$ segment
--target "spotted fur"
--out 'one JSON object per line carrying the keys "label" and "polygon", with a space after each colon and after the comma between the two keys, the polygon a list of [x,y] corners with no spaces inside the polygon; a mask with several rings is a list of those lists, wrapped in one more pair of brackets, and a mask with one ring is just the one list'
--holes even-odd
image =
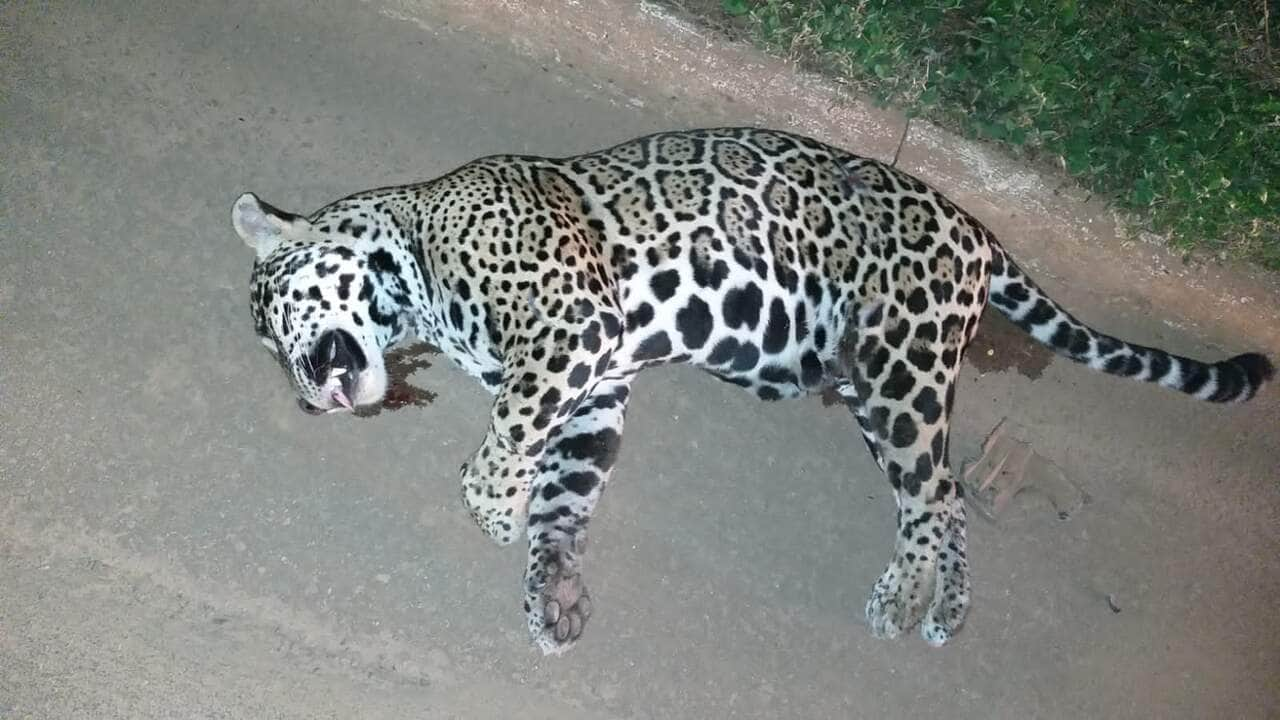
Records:
{"label": "spotted fur", "polygon": [[983,225],[926,184],[892,167],[793,134],[757,129],[715,129],[652,135],[595,153],[562,159],[510,156],[481,158],[424,184],[367,191],[336,202],[303,219],[245,195],[235,204],[232,223],[257,254],[252,276],[252,311],[257,332],[287,368],[305,410],[320,412],[379,402],[387,386],[382,352],[409,334],[429,341],[494,395],[489,431],[461,471],[464,504],[485,533],[503,545],[523,536],[528,544],[524,605],[532,638],[544,652],[561,652],[578,639],[592,606],[580,573],[588,521],[617,459],[631,380],[645,366],[691,363],[766,400],[797,397],[831,385],[845,398],[869,449],[896,492],[898,525],[892,557],[864,609],[873,633],[890,638],[918,624],[926,641],[942,645],[961,627],[970,599],[963,501],[948,460],[949,422],[961,359],[988,302],[1055,352],[1104,372],[1154,383],[1214,402],[1247,400],[1272,374],[1271,364],[1257,353],[1208,364],[1108,337],[1073,318],[1026,277]]}

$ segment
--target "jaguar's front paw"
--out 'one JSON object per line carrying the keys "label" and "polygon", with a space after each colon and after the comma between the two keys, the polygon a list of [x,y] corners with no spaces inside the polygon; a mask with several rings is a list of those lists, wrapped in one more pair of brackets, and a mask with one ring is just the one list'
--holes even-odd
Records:
{"label": "jaguar's front paw", "polygon": [[592,611],[591,599],[578,567],[577,556],[581,549],[582,538],[573,544],[579,552],[573,550],[552,552],[534,560],[526,578],[526,595],[524,606],[532,639],[545,655],[558,655],[570,649],[580,637]]}

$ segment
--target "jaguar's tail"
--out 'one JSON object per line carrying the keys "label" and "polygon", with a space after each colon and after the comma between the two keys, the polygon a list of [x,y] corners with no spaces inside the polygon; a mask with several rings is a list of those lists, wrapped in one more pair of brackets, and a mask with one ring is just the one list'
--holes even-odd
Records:
{"label": "jaguar's tail", "polygon": [[1171,354],[1163,350],[1132,344],[1101,333],[1081,323],[1049,297],[1013,263],[1003,249],[993,243],[992,272],[990,284],[990,301],[999,311],[1041,343],[1063,356],[1107,373],[1153,383],[1212,402],[1241,402],[1252,398],[1263,384],[1273,376],[1274,367],[1265,355],[1249,352],[1212,364]]}

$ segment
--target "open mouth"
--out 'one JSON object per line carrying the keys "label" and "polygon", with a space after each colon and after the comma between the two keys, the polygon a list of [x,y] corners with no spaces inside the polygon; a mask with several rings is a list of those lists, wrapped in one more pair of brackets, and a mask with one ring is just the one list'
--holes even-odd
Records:
{"label": "open mouth", "polygon": [[347,368],[341,367],[334,367],[329,374],[329,379],[338,378],[339,382],[339,387],[334,388],[331,393],[330,399],[340,406],[332,409],[335,411],[341,409],[354,410],[354,405],[350,398],[354,393],[354,373],[349,372]]}
{"label": "open mouth", "polygon": [[329,398],[338,405],[327,409],[312,404],[305,399],[299,398],[297,402],[301,410],[306,413],[312,415],[320,415],[338,412],[349,411],[354,411],[354,405],[346,395],[339,389],[335,389]]}
{"label": "open mouth", "polygon": [[340,377],[340,384],[329,391],[328,399],[335,405],[326,409],[315,405],[302,398],[298,399],[299,407],[305,412],[312,415],[319,415],[344,411],[355,411],[355,406],[351,399],[353,392],[353,383],[349,378],[346,369],[339,368],[330,373],[330,377]]}
{"label": "open mouth", "polygon": [[323,333],[303,364],[313,382],[321,387],[320,396],[316,405],[305,399],[299,399],[299,406],[306,413],[316,415],[344,411],[354,412],[358,376],[367,366],[367,360],[358,343],[350,334],[343,330],[331,330]]}

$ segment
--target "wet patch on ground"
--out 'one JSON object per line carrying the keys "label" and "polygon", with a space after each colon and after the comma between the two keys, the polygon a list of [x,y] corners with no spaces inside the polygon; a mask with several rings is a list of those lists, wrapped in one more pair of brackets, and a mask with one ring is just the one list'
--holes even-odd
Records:
{"label": "wet patch on ground", "polygon": [[420,342],[395,348],[386,353],[385,362],[388,379],[388,389],[381,404],[360,410],[357,414],[362,417],[370,417],[378,415],[384,410],[393,411],[409,407],[424,407],[431,404],[438,395],[434,392],[410,383],[409,378],[414,372],[431,367],[431,362],[425,358],[439,354],[439,350],[428,344]]}
{"label": "wet patch on ground", "polygon": [[978,331],[965,353],[965,359],[983,374],[1011,369],[1032,380],[1038,379],[1054,357],[1054,353],[997,312],[987,309],[980,321]]}

